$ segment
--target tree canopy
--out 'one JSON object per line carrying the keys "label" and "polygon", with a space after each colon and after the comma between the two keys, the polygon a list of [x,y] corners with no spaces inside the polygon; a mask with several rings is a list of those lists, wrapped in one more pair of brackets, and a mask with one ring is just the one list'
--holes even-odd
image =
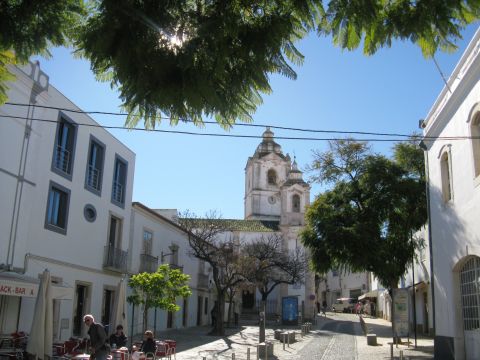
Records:
{"label": "tree canopy", "polygon": [[411,235],[425,224],[427,217],[423,168],[420,164],[423,158],[423,152],[413,143],[397,145],[394,149],[395,155],[393,160],[381,155],[373,154],[366,143],[348,140],[330,142],[330,150],[315,153],[315,159],[309,170],[314,172],[314,180],[330,185],[329,189],[317,197],[306,213],[306,226],[301,235],[302,241],[310,251],[314,269],[321,274],[333,268],[338,268],[353,271],[370,271],[386,286],[394,288],[412,260],[418,244]]}
{"label": "tree canopy", "polygon": [[2,0],[0,4],[0,104],[6,101],[6,90],[5,81],[13,79],[6,68],[7,65],[27,61],[31,55],[38,54],[49,55],[48,48],[54,46],[67,45],[74,36],[80,24],[80,20],[86,13],[85,3],[81,0],[56,0],[42,1]]}
{"label": "tree canopy", "polygon": [[177,297],[185,298],[191,295],[191,291],[188,285],[190,276],[177,269],[171,269],[167,264],[159,266],[156,272],[152,273],[146,272],[132,275],[127,285],[132,288],[132,294],[128,297],[128,301],[136,305],[144,304],[143,320],[145,329],[148,325],[147,322],[148,310],[153,307],[173,312],[181,309],[176,303]]}
{"label": "tree canopy", "polygon": [[[262,100],[262,95],[271,92],[269,77],[276,72],[295,80],[296,74],[292,67],[302,63],[303,57],[294,44],[311,32],[332,37],[334,44],[351,51],[363,44],[364,54],[373,54],[381,47],[390,46],[394,39],[409,40],[419,45],[425,56],[432,56],[439,49],[447,50],[455,48],[455,41],[461,37],[461,29],[479,18],[480,4],[479,0],[393,0],[331,0],[326,2],[319,0],[225,1],[181,0],[175,1],[139,0],[53,0],[45,2],[7,0],[0,3],[0,56],[0,96],[5,95],[3,63],[7,52],[14,51],[18,60],[26,60],[30,55],[44,52],[50,45],[63,45],[71,38],[78,53],[90,60],[92,69],[98,78],[110,82],[113,87],[118,89],[125,108],[129,113],[127,123],[134,127],[142,118],[147,128],[152,128],[166,116],[173,125],[182,120],[202,124],[203,116],[213,116],[223,127],[228,128],[237,121],[251,121],[251,117]],[[86,3],[90,4],[88,16],[84,16]]]}

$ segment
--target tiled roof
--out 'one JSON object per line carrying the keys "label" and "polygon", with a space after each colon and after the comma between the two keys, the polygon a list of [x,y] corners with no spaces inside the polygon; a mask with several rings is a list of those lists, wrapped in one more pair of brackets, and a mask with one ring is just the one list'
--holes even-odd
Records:
{"label": "tiled roof", "polygon": [[210,223],[220,223],[226,229],[230,231],[260,232],[272,232],[279,231],[279,221],[255,220],[228,219],[196,219],[195,221],[199,223],[205,222]]}

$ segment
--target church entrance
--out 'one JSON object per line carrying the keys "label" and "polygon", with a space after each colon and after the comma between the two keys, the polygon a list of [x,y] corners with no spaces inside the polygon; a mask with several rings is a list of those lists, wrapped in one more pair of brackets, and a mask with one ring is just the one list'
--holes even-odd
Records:
{"label": "church entrance", "polygon": [[242,308],[245,309],[253,309],[255,304],[255,296],[254,289],[244,289],[242,292]]}

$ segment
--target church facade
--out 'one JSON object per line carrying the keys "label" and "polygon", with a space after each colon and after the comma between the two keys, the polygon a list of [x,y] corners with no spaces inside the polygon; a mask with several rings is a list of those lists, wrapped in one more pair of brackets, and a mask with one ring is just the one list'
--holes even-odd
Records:
{"label": "church facade", "polygon": [[[310,201],[310,186],[304,181],[302,172],[299,170],[295,159],[292,160],[288,154],[283,154],[281,146],[275,142],[273,133],[268,127],[263,134],[263,139],[247,162],[245,170],[244,220],[237,220],[233,222],[230,230],[234,238],[241,240],[256,239],[269,233],[282,236],[284,252],[293,251],[298,247],[303,247],[299,238],[299,233],[304,225],[305,211]],[[298,309],[304,318],[312,318],[315,312],[315,305],[316,299],[313,273],[307,272],[303,283],[288,285],[280,285],[270,294],[267,303],[267,313],[282,314],[282,299],[289,298],[296,298],[298,302]],[[247,311],[253,306],[258,307],[260,300],[259,292],[253,288],[242,290],[241,298],[242,310]]]}

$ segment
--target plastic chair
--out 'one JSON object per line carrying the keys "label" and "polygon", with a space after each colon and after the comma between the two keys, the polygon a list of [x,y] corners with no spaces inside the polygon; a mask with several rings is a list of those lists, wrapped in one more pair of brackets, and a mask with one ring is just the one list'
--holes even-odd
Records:
{"label": "plastic chair", "polygon": [[171,353],[170,355],[168,344],[164,342],[158,342],[157,340],[156,345],[155,360],[158,359],[162,359],[166,358],[167,359],[171,359]]}
{"label": "plastic chair", "polygon": [[173,355],[176,360],[176,347],[177,341],[173,340],[164,340],[168,347],[168,352],[171,359],[171,355]]}

